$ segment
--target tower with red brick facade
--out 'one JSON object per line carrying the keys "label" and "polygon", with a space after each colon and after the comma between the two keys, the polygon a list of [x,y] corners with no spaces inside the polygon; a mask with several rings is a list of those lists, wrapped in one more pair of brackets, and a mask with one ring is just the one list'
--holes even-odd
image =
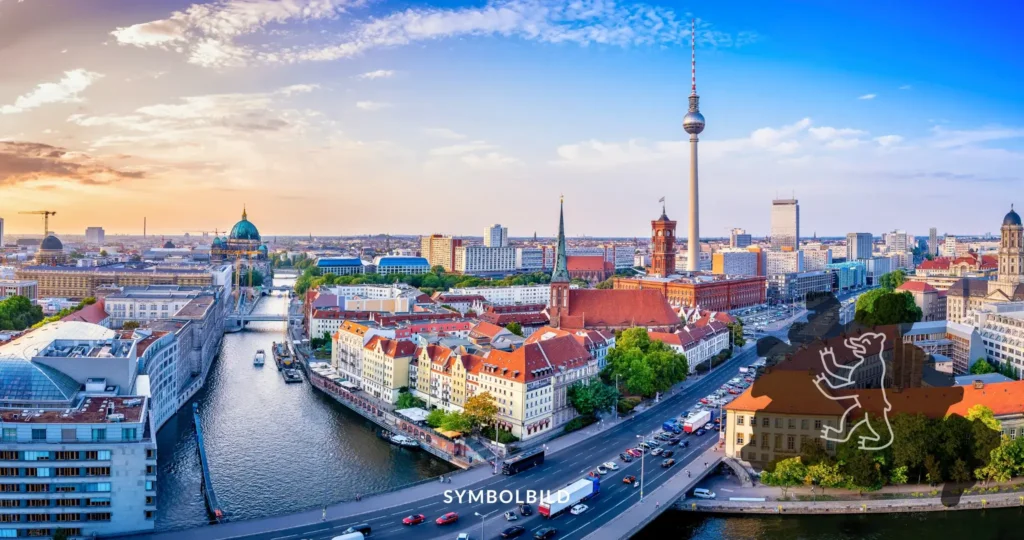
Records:
{"label": "tower with red brick facade", "polygon": [[560,200],[560,209],[559,228],[556,252],[556,259],[550,284],[550,294],[548,312],[550,325],[556,328],[560,327],[561,317],[569,313],[569,300],[570,278],[567,265],[566,243],[564,229],[564,200]]}
{"label": "tower with red brick facade", "polygon": [[655,276],[665,277],[675,273],[675,249],[674,242],[675,238],[676,222],[671,220],[667,217],[664,205],[663,206],[663,213],[658,219],[652,221],[652,235],[651,239],[652,253],[650,273]]}

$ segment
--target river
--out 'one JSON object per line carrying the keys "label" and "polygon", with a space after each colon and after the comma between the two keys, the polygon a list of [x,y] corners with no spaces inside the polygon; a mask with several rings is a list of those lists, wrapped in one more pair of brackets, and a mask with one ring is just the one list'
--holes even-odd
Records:
{"label": "river", "polygon": [[[450,465],[424,453],[396,448],[377,438],[372,424],[305,384],[285,384],[269,356],[272,342],[285,340],[285,323],[251,323],[246,331],[225,335],[219,356],[212,368],[206,385],[194,399],[200,403],[207,452],[217,496],[229,519],[239,520],[291,512],[408,484],[453,470]],[[189,403],[158,432],[158,500],[157,529],[163,530],[202,525],[208,522],[201,486],[201,473]],[[285,313],[288,298],[277,293],[260,301],[256,313]],[[265,367],[255,368],[251,362],[257,349],[264,349],[269,357]],[[275,285],[290,283],[275,279]]]}

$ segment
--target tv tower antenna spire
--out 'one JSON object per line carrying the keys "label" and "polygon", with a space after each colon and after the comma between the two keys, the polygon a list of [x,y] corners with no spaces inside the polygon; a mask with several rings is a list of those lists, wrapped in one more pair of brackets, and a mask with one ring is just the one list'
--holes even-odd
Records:
{"label": "tv tower antenna spire", "polygon": [[691,94],[696,96],[696,91],[695,48],[695,19],[691,19]]}

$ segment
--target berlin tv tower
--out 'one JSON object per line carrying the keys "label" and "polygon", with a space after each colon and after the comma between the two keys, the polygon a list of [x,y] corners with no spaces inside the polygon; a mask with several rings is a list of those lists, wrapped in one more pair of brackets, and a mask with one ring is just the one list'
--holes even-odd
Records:
{"label": "berlin tv tower", "polygon": [[689,109],[683,120],[683,126],[685,131],[690,134],[690,208],[687,252],[688,256],[686,271],[699,271],[699,257],[700,251],[699,228],[698,179],[698,136],[703,130],[705,126],[705,120],[699,109],[699,97],[696,91],[695,62],[695,18],[691,23],[691,93],[689,97]]}

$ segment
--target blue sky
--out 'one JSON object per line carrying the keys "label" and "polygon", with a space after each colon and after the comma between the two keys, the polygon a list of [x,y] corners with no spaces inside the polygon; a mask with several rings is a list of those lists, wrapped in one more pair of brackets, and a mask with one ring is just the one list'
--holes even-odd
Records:
{"label": "blue sky", "polygon": [[[558,194],[565,193],[570,234],[642,236],[665,195],[672,218],[686,219],[688,154],[680,124],[689,91],[689,20],[698,19],[698,90],[707,127],[701,138],[702,234],[717,237],[736,225],[759,235],[767,232],[770,200],[776,193],[801,199],[803,232],[836,235],[854,230],[878,233],[895,228],[968,234],[995,230],[1024,178],[1024,62],[1018,24],[1024,9],[1014,3],[969,5],[959,2],[747,2],[713,3],[506,0],[495,2],[398,2],[358,0],[223,0],[214,2],[101,0],[0,0],[0,60],[5,67],[0,96],[0,216],[43,204],[63,212],[55,227],[75,232],[88,224],[131,233],[146,215],[152,229],[166,234],[231,225],[242,203],[265,232],[283,234],[431,233],[476,234],[497,220],[514,235],[553,234]],[[8,219],[8,230],[33,230],[34,220]],[[95,212],[114,205],[119,212]]]}

